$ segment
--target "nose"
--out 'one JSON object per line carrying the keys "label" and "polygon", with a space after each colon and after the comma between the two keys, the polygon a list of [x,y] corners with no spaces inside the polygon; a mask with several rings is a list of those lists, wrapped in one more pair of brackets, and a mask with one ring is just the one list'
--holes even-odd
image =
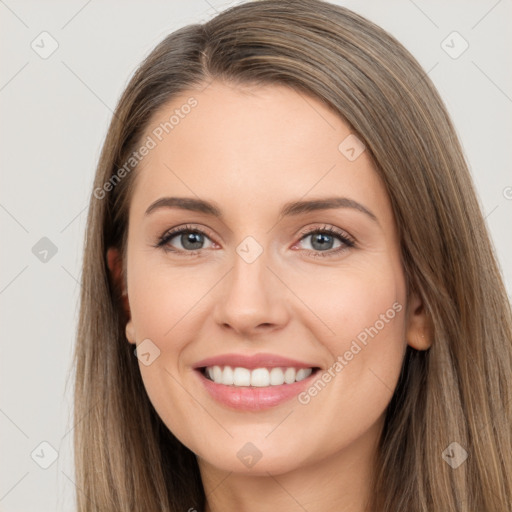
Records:
{"label": "nose", "polygon": [[244,337],[254,336],[260,333],[266,333],[283,328],[289,320],[289,310],[287,306],[287,289],[283,283],[268,266],[268,260],[264,251],[255,261],[249,263],[235,253],[233,267],[219,285],[220,289],[217,298],[214,315],[215,322],[224,329],[229,329]]}

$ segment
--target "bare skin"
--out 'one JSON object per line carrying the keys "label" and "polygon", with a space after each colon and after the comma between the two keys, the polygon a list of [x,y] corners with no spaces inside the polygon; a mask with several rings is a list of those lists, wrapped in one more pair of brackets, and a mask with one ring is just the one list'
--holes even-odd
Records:
{"label": "bare skin", "polygon": [[[421,299],[413,294],[407,297],[395,223],[388,195],[366,151],[352,161],[337,147],[352,132],[342,119],[317,100],[281,86],[243,87],[215,81],[204,90],[187,91],[162,108],[150,123],[149,133],[192,96],[199,102],[142,161],[130,207],[127,255],[127,289],[130,319],[126,327],[127,341],[136,345],[149,338],[161,352],[150,366],[139,363],[147,393],[166,426],[197,455],[207,499],[206,512],[253,511],[364,512],[370,491],[373,464],[385,411],[396,385],[407,343],[420,351],[430,347],[430,338]],[[306,361],[334,375],[322,390],[258,412],[239,411],[215,401],[203,386],[193,365],[204,358],[229,353],[250,355],[264,352]],[[361,204],[368,212],[347,205],[280,217],[279,212],[286,202],[343,197]],[[144,213],[159,198],[171,196],[206,200],[218,206],[223,216],[165,206]],[[190,249],[187,236],[176,235],[157,248],[158,240],[172,228],[184,226],[205,232],[197,238],[200,249]],[[249,264],[235,249],[250,235],[263,252]],[[262,458],[250,468],[237,455],[247,442],[255,446]],[[122,262],[115,249],[108,250],[110,270],[120,279]],[[332,370],[338,357],[343,358],[342,371]],[[371,326],[366,344],[355,344]],[[334,229],[318,244],[323,229]]]}

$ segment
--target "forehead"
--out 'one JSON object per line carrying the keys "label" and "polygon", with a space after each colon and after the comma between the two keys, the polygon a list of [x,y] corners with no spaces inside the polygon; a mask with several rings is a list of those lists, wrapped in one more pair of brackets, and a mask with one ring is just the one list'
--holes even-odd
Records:
{"label": "forehead", "polygon": [[345,141],[357,142],[348,125],[333,111],[316,98],[283,86],[272,85],[244,87],[214,81],[204,89],[186,91],[173,99],[155,113],[144,135],[153,139],[154,146],[140,163],[133,201],[142,208],[159,197],[166,195],[198,196],[211,198],[236,214],[243,212],[245,216],[271,208],[308,195],[351,195],[353,199],[368,203],[381,202],[384,208],[387,199],[383,187],[366,151],[354,160],[347,158]]}

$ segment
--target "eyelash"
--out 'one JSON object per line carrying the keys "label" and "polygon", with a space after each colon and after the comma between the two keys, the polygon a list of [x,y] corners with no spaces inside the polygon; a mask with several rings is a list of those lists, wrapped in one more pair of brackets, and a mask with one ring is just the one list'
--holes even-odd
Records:
{"label": "eyelash", "polygon": [[[327,225],[325,225],[321,228],[315,227],[301,232],[299,242],[309,235],[316,234],[327,234],[333,236],[344,244],[338,248],[326,251],[304,250],[310,255],[314,257],[333,257],[347,250],[356,246],[355,242],[347,233]],[[168,253],[171,252],[179,256],[197,256],[202,249],[194,251],[183,251],[178,249],[172,249],[167,246],[168,242],[180,234],[187,233],[201,234],[211,239],[207,232],[189,225],[175,228],[163,234],[154,246],[156,248],[160,248]]]}

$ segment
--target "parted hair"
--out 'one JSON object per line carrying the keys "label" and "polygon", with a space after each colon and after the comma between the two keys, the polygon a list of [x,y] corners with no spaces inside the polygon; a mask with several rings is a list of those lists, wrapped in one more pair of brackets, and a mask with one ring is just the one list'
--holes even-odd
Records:
{"label": "parted hair", "polygon": [[[420,293],[432,328],[433,345],[424,352],[407,347],[400,379],[388,407],[374,471],[373,494],[369,512],[502,512],[512,509],[512,325],[510,304],[463,152],[446,109],[429,77],[413,57],[392,35],[349,9],[318,0],[263,0],[243,3],[223,11],[205,23],[186,26],[165,37],[138,67],[117,104],[96,169],[94,189],[102,188],[139,146],[155,113],[178,94],[203,87],[212,80],[224,80],[236,85],[283,85],[315,97],[339,115],[364,144],[389,195],[399,234],[401,258],[408,291]],[[148,400],[132,345],[125,338],[126,316],[119,287],[109,274],[105,251],[116,246],[125,254],[129,207],[137,166],[101,198],[91,193],[85,237],[79,321],[75,351],[74,440],[78,511],[203,511],[206,499],[195,455],[168,430]],[[469,454],[467,460],[454,470],[441,455],[455,441]]]}

